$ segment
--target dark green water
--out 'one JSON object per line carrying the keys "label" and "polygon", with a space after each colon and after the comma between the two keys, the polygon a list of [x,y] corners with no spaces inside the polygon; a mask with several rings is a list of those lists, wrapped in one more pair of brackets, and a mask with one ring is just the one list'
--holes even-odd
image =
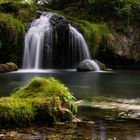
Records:
{"label": "dark green water", "polygon": [[[34,77],[47,77],[52,76],[58,79],[68,86],[78,99],[86,99],[93,98],[98,96],[100,97],[104,96],[105,97],[107,96],[124,99],[140,99],[140,71],[127,71],[105,72],[82,72],[82,73],[74,71],[62,70],[46,70],[48,71],[29,73],[31,72],[25,73],[20,72],[16,73],[12,73],[0,74],[0,92],[1,96],[5,96],[10,95],[10,93],[18,87],[25,84]],[[132,121],[128,120],[122,121],[113,121],[105,120],[100,117],[95,119],[95,110],[84,107],[79,109],[79,116],[90,121],[94,121],[96,123],[87,125],[88,124],[79,124],[75,129],[71,128],[58,128],[62,133],[57,132],[57,129],[52,129],[52,131],[48,131],[49,128],[44,128],[39,126],[40,130],[37,126],[34,131],[40,135],[44,135],[48,132],[52,135],[53,134],[56,138],[56,140],[61,139],[72,139],[79,140],[77,139],[85,140],[83,139],[96,140],[140,140],[140,121]],[[20,129],[21,136],[26,136],[27,140],[29,139],[28,134],[31,138],[32,134],[29,132],[27,133]],[[98,113],[99,116],[102,116],[102,113]],[[0,133],[4,133],[1,130]],[[34,128],[29,128],[32,129]]]}

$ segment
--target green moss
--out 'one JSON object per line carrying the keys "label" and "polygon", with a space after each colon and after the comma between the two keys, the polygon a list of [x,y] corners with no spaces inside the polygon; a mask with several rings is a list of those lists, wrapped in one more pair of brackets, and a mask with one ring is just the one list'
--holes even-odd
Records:
{"label": "green moss", "polygon": [[12,2],[23,2],[23,0],[1,0],[0,3],[0,4]]}
{"label": "green moss", "polygon": [[73,116],[77,111],[77,107],[75,103],[75,99],[73,95],[69,91],[67,87],[66,87],[61,83],[53,78],[43,79],[45,78],[35,78],[29,82],[29,84],[21,88],[17,91],[11,95],[11,97],[0,98],[0,124],[5,123],[28,124],[34,122],[40,121],[44,121],[48,123],[55,123],[61,121],[68,121],[72,120]]}
{"label": "green moss", "polygon": [[[2,60],[4,61],[0,63],[11,61],[13,61],[17,63],[21,60],[18,59],[21,57],[23,43],[25,31],[25,25],[19,20],[13,17],[12,15],[8,14],[0,13],[0,36],[3,38],[0,38],[1,45],[0,50],[1,62]],[[19,55],[20,57],[17,56]]]}
{"label": "green moss", "polygon": [[6,97],[8,98],[1,98],[0,101],[0,122],[1,124],[10,123],[10,124],[13,123],[19,124],[17,123],[23,123],[27,122],[27,123],[31,122],[34,118],[34,113],[32,107],[32,106],[29,100],[24,100],[20,98],[18,99],[17,97],[16,99],[11,97]]}

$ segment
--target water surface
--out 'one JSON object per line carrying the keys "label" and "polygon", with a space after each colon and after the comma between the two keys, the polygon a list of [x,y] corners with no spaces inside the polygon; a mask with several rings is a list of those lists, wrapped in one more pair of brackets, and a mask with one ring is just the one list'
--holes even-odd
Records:
{"label": "water surface", "polygon": [[[134,103],[130,101],[139,101],[140,97],[140,71],[126,71],[104,72],[77,72],[74,70],[42,70],[37,72],[30,71],[26,72],[21,71],[17,72],[0,74],[0,92],[1,96],[5,96],[10,95],[12,91],[16,90],[20,86],[25,84],[34,77],[48,77],[52,76],[58,79],[71,89],[69,90],[74,93],[74,94],[78,100],[83,100],[87,99],[88,100],[92,98],[99,97],[115,97],[113,98],[124,100],[124,104],[129,101],[131,105]],[[76,128],[70,127],[66,128],[58,128],[54,129],[54,128],[49,129],[43,126],[38,126],[29,128],[26,130],[30,129],[29,132],[25,132],[25,130],[21,129],[17,130],[20,132],[16,132],[15,139],[21,137],[20,139],[26,137],[27,140],[35,136],[31,132],[32,128],[39,136],[43,137],[47,135],[48,137],[53,135],[54,140],[62,139],[81,140],[87,139],[90,140],[108,140],[109,138],[113,138],[109,140],[140,140],[140,121],[124,120],[126,121],[118,120],[119,121],[113,120],[105,120],[103,114],[95,109],[88,107],[80,107],[78,116],[86,120],[95,122],[92,124],[79,124]],[[1,129],[0,133],[6,133],[7,136],[14,131],[11,130],[4,132]]]}
{"label": "water surface", "polygon": [[31,71],[27,72],[28,71],[24,72],[23,71],[16,73],[10,73],[0,74],[0,94],[3,96],[10,95],[10,94],[16,87],[20,85],[25,84],[31,79],[34,77],[48,77],[52,76],[58,79],[71,89],[69,90],[72,91],[78,99],[83,99],[92,97],[97,96],[111,96],[121,98],[125,98],[129,99],[134,98],[140,98],[140,72],[138,71],[134,71],[106,72],[77,72],[74,70],[47,70],[45,71],[40,71],[36,73],[36,71],[32,72]]}

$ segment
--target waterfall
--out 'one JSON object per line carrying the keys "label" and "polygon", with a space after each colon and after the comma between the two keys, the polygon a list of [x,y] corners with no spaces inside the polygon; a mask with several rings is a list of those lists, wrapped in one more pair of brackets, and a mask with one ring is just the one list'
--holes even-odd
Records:
{"label": "waterfall", "polygon": [[78,54],[79,52],[79,62],[80,62],[86,59],[91,59],[88,49],[86,42],[84,38],[81,33],[80,33],[75,29],[77,28],[75,28],[70,25],[69,24],[70,38],[70,44],[71,44],[70,46],[72,47],[72,51],[73,55],[72,54],[73,59],[72,57],[73,61],[73,64],[76,65],[76,57],[77,59],[76,53],[76,49]]}
{"label": "waterfall", "polygon": [[49,20],[52,15],[51,13],[47,14],[42,14],[40,18],[32,22],[31,26],[25,37],[25,46],[24,50],[23,65],[23,69],[39,69],[42,65],[43,49],[44,45],[44,41],[45,35],[48,41],[48,47],[50,47],[49,45],[51,41],[52,32],[50,31],[52,30],[50,26]]}
{"label": "waterfall", "polygon": [[[25,43],[23,61],[23,69],[30,69],[51,68],[72,68],[76,67],[79,62],[81,62],[86,59],[91,59],[86,42],[82,34],[76,29],[66,22],[65,27],[61,22],[65,22],[65,18],[61,16],[60,15],[58,19],[59,23],[55,23],[56,17],[58,16],[57,14],[49,13],[42,13],[42,15],[37,19],[33,21],[25,37]],[[95,71],[96,70],[100,69],[99,68],[95,61],[94,63],[95,67]]]}

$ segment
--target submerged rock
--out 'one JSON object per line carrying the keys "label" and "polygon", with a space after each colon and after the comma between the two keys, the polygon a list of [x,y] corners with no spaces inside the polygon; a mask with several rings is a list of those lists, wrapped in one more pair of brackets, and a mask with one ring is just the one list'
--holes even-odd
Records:
{"label": "submerged rock", "polygon": [[1,64],[0,65],[0,72],[3,73],[7,72],[16,71],[18,70],[18,68],[16,64],[12,62],[7,62],[9,63]]}
{"label": "submerged rock", "polygon": [[78,65],[77,70],[78,71],[96,71],[100,70],[100,69],[98,65],[95,61],[88,59],[87,59],[83,61]]}

